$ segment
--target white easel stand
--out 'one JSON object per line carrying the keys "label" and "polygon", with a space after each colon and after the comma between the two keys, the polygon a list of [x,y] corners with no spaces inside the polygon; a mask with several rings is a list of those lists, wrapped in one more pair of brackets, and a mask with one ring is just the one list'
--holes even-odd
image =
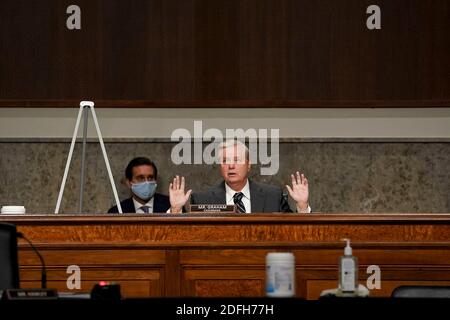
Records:
{"label": "white easel stand", "polygon": [[94,102],[90,101],[81,101],[78,115],[71,143],[69,154],[67,160],[63,177],[59,193],[55,210],[55,214],[59,213],[60,206],[67,178],[67,176],[70,165],[77,136],[82,112],[84,115],[83,143],[81,165],[80,182],[80,191],[79,212],[82,213],[83,207],[84,182],[85,170],[85,160],[86,146],[87,130],[88,110],[91,110],[99,141],[105,162],[111,185],[118,210],[121,215],[123,213],[118,196],[112,173],[107,155],[102,136],[98,123],[94,107]]}

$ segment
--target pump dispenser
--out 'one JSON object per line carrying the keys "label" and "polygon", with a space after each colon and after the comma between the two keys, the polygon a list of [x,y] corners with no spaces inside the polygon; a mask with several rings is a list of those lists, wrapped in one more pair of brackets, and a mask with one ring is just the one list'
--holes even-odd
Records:
{"label": "pump dispenser", "polygon": [[344,250],[344,255],[340,257],[339,264],[339,288],[342,292],[349,293],[354,293],[357,288],[358,284],[358,263],[357,258],[352,255],[352,249],[350,245],[350,239],[343,239],[343,241],[346,241],[346,246]]}

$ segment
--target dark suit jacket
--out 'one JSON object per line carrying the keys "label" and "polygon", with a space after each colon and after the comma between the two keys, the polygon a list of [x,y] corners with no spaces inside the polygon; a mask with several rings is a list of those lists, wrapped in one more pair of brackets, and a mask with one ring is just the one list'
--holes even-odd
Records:
{"label": "dark suit jacket", "polygon": [[[154,198],[153,214],[154,213],[166,213],[166,212],[170,207],[170,201],[168,196],[157,193],[155,193]],[[136,213],[133,201],[131,197],[121,202],[121,205],[123,213]],[[118,209],[117,206],[114,206],[108,210],[108,213],[118,213]]]}
{"label": "dark suit jacket", "polygon": [[[287,201],[287,197],[283,195],[281,188],[266,184],[255,182],[249,179],[249,183],[251,207],[251,212],[259,213],[274,212],[292,212]],[[204,192],[193,193],[191,196],[191,204],[226,204],[226,195],[225,182],[224,181]]]}

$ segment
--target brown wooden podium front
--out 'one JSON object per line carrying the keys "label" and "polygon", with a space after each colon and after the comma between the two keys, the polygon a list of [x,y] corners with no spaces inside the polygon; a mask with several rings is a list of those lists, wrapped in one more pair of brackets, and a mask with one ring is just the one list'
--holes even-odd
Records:
{"label": "brown wooden podium front", "polygon": [[[173,296],[264,296],[265,278],[265,256],[267,252],[280,251],[294,252],[296,259],[297,296],[316,300],[322,290],[337,287],[337,259],[343,252],[344,244],[340,240],[346,236],[352,240],[353,252],[359,259],[359,282],[365,285],[368,277],[366,270],[369,265],[378,265],[381,269],[381,289],[370,290],[372,296],[389,296],[395,287],[405,284],[431,284],[450,285],[450,214],[312,214],[308,215],[288,214],[256,214],[239,216],[161,215],[148,216],[138,215],[48,215],[2,216],[0,221],[13,223],[39,248],[45,259],[47,266],[48,287],[68,292],[66,282],[70,274],[66,273],[69,264],[81,267],[81,291],[89,291],[95,283],[101,280],[120,282],[124,297]],[[40,287],[40,265],[38,259],[25,242],[20,242],[20,274],[22,287]]]}

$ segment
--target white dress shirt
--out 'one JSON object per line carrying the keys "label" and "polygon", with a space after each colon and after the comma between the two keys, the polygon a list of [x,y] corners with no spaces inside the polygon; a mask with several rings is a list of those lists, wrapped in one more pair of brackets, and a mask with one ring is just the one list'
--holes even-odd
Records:
{"label": "white dress shirt", "polygon": [[[246,211],[246,213],[251,213],[251,198],[248,178],[247,181],[244,187],[241,191],[236,191],[231,188],[225,183],[226,195],[226,201],[227,205],[234,205],[234,201],[233,196],[238,192],[242,192],[244,196],[242,197],[242,201],[245,207]],[[301,213],[311,213],[311,209],[309,205],[308,208],[304,211]]]}
{"label": "white dress shirt", "polygon": [[226,195],[226,201],[227,205],[234,205],[234,201],[233,197],[236,193],[241,192],[243,193],[243,196],[241,200],[243,202],[245,209],[246,213],[250,213],[251,211],[251,205],[250,192],[248,178],[247,181],[245,185],[241,191],[236,191],[231,188],[225,183]]}
{"label": "white dress shirt", "polygon": [[143,206],[148,206],[149,208],[149,213],[153,213],[154,201],[154,197],[151,198],[147,203],[143,204],[142,204],[136,200],[135,200],[133,196],[133,204],[134,202],[135,212],[138,213],[146,213],[140,208]]}

